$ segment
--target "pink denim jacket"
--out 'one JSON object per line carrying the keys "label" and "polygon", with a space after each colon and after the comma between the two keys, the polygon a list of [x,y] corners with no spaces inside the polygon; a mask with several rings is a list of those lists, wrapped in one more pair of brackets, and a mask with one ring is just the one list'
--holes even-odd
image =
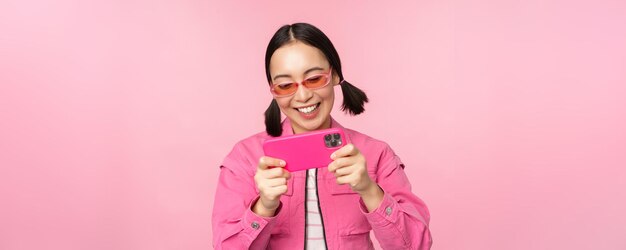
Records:
{"label": "pink denim jacket", "polygon": [[[430,215],[425,203],[411,192],[411,186],[404,170],[404,165],[387,144],[356,131],[344,128],[345,133],[366,158],[369,176],[384,190],[384,197],[379,207],[372,212],[368,212],[358,194],[351,190],[350,185],[338,185],[333,174],[328,172],[326,168],[318,168],[317,177],[318,196],[327,249],[374,249],[369,233],[372,229],[378,241],[384,249],[430,249],[432,240],[428,226]],[[212,216],[213,236],[213,246],[217,249],[302,249],[305,245],[305,190],[306,171],[293,172],[288,182],[288,192],[281,197],[281,204],[274,217],[261,217],[252,212],[251,207],[260,196],[253,179],[259,158],[263,155],[262,142],[270,136],[262,132],[238,142],[222,163]],[[283,136],[293,134],[289,119],[283,121]],[[342,127],[336,121],[332,120],[331,127]]]}

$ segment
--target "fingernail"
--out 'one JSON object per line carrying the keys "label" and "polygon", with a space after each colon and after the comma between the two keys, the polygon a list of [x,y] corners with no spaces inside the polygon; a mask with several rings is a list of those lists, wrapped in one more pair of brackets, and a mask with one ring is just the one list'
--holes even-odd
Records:
{"label": "fingernail", "polygon": [[281,166],[283,166],[287,163],[286,162],[281,160],[280,163]]}
{"label": "fingernail", "polygon": [[335,156],[335,153],[332,153],[330,157],[330,158],[334,160]]}

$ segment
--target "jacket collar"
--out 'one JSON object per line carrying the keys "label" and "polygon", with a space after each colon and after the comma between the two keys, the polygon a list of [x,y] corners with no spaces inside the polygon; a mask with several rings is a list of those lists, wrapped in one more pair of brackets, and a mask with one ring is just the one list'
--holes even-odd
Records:
{"label": "jacket collar", "polygon": [[[291,125],[291,122],[289,118],[285,118],[282,123],[282,128],[283,132],[281,136],[293,135],[293,129]],[[331,128],[341,128],[343,129],[344,127],[336,121],[335,122],[334,118],[330,117],[331,120],[330,125]]]}

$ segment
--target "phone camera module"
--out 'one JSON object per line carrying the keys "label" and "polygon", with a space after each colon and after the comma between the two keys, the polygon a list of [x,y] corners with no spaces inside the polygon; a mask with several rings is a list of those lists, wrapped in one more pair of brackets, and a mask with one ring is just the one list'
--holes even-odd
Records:
{"label": "phone camera module", "polygon": [[324,136],[324,142],[327,148],[329,148],[333,147],[331,141],[332,143],[332,135],[330,134],[328,134]]}
{"label": "phone camera module", "polygon": [[330,148],[332,147],[336,147],[342,145],[341,136],[340,134],[336,133],[332,134],[328,134],[324,136],[325,145]]}

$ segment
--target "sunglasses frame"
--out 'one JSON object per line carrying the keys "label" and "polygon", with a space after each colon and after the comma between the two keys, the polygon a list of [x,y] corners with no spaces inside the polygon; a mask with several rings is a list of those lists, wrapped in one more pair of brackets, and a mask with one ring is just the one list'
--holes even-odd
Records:
{"label": "sunglasses frame", "polygon": [[[300,82],[290,82],[291,84],[295,84],[296,86],[296,91],[290,94],[280,95],[275,92],[274,88],[281,84],[275,84],[271,83],[270,87],[270,91],[273,96],[276,97],[286,97],[294,95],[301,86],[305,87],[310,90],[313,90],[323,88],[327,86],[331,82],[332,78],[332,66],[328,71],[327,73],[321,73],[313,75],[310,76],[304,79]],[[314,88],[310,88],[306,87],[303,83],[309,79],[320,75],[325,76],[328,78],[327,82],[323,85],[319,87]]]}

